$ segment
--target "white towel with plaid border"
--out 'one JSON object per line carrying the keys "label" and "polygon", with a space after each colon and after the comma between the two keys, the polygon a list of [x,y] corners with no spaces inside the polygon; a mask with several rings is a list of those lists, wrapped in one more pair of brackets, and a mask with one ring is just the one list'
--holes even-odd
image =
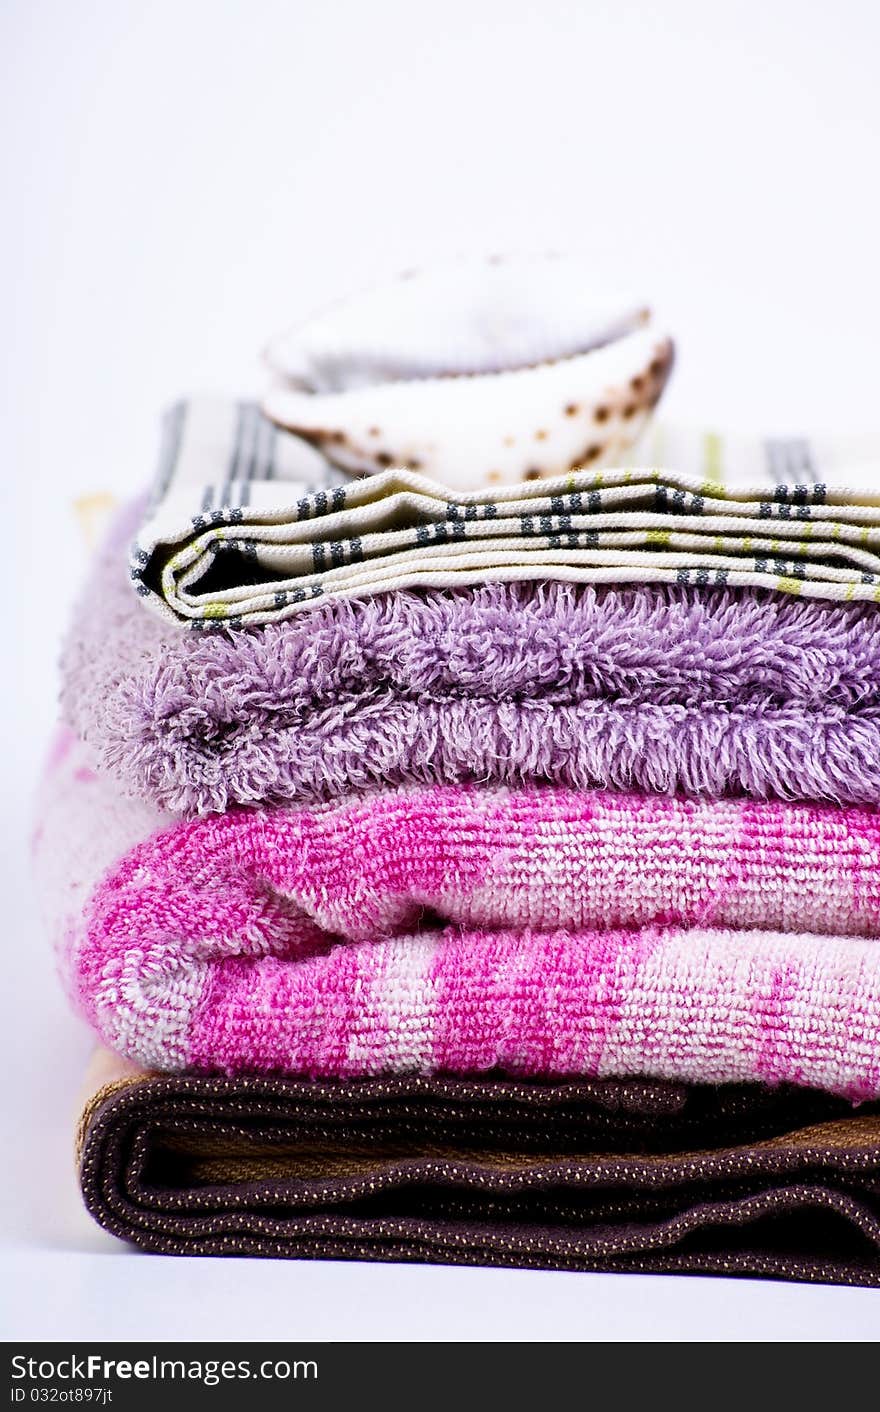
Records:
{"label": "white towel with plaid border", "polygon": [[641,464],[618,468],[576,470],[558,478],[458,493],[402,467],[356,479],[332,466],[314,447],[268,422],[255,403],[207,399],[177,404],[166,415],[158,476],[148,512],[130,554],[131,583],[147,604],[167,618],[197,630],[265,623],[288,617],[330,597],[357,597],[403,587],[445,588],[491,581],[563,579],[591,583],[665,582],[703,586],[758,586],[810,597],[880,600],[880,437],[771,440],[732,438],[657,424],[637,448]]}

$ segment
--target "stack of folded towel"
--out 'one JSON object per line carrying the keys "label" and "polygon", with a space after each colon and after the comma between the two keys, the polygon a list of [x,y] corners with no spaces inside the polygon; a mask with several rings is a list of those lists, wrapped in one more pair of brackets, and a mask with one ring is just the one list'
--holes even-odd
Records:
{"label": "stack of folded towel", "polygon": [[[561,300],[533,362],[511,353],[523,321],[504,322],[502,371],[473,336],[465,365],[437,325],[450,379],[425,375],[393,296],[370,362],[344,309],[276,353],[287,381],[265,404],[184,404],[170,412],[156,491],[118,516],[75,613],[62,668],[64,725],[46,774],[35,846],[44,903],[69,993],[102,1040],[78,1137],[86,1205],[106,1228],[153,1251],[425,1260],[581,1269],[734,1273],[880,1284],[880,526],[864,448],[783,443],[739,446],[642,427],[671,366],[671,346],[637,313],[584,328]],[[599,451],[563,466],[547,412],[548,378],[564,430],[587,414]],[[678,451],[671,471],[604,469],[638,432]],[[495,476],[483,446],[521,441],[527,415],[543,464],[523,466],[508,446]],[[468,484],[456,438],[442,433],[466,401],[476,467]],[[543,293],[550,305],[569,288],[556,272]]]}

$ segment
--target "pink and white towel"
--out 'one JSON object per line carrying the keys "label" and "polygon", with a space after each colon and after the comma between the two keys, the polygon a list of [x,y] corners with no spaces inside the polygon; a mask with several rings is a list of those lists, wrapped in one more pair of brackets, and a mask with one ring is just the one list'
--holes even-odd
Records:
{"label": "pink and white towel", "polygon": [[182,822],[126,799],[91,771],[79,744],[62,738],[48,772],[34,845],[45,904],[68,988],[105,1043],[142,1066],[168,1071],[276,1072],[346,1077],[409,1072],[504,1072],[538,1076],[654,1076],[701,1082],[795,1082],[863,1099],[880,1097],[880,816],[872,811],[740,800],[702,801],[536,787],[516,790],[437,786],[380,793],[311,810],[243,811]]}

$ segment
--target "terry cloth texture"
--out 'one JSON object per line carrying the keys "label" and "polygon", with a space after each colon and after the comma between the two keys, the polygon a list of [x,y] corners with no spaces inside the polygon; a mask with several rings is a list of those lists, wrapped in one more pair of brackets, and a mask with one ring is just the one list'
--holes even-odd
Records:
{"label": "terry cloth texture", "polygon": [[880,818],[875,812],[787,805],[695,802],[539,789],[512,792],[449,787],[379,794],[315,811],[239,812],[166,826],[92,774],[70,741],[57,753],[46,788],[36,852],[44,900],[70,992],[105,1044],[141,1065],[166,1071],[282,1072],[343,1077],[410,1072],[662,1077],[693,1082],[790,1082],[868,1100],[880,1094]]}
{"label": "terry cloth texture", "polygon": [[[596,582],[665,582],[705,586],[756,585],[811,597],[880,600],[880,445],[838,447],[800,441],[730,445],[713,435],[696,437],[660,428],[664,465],[590,471],[590,447],[584,449],[585,466],[564,477],[466,493],[445,488],[403,468],[352,481],[263,417],[255,404],[207,402],[180,403],[168,413],[152,508],[136,532],[130,555],[130,580],[142,599],[169,619],[197,627],[265,623],[294,615],[326,596],[346,598],[412,586],[452,587],[482,582],[553,579]],[[482,482],[486,467],[478,467],[473,481]]]}
{"label": "terry cloth texture", "polygon": [[277,1078],[163,1078],[125,1073],[98,1086],[86,1105],[81,1126],[80,1179],[87,1208],[105,1229],[152,1252],[394,1260],[538,1268],[749,1275],[860,1285],[880,1284],[880,1115],[875,1105],[856,1111],[826,1095],[782,1088],[681,1086],[640,1080],[542,1083],[413,1077],[336,1083]]}
{"label": "terry cloth texture", "polygon": [[865,804],[880,800],[880,609],[874,604],[807,603],[766,591],[652,586],[609,589],[558,583],[493,585],[450,591],[404,591],[351,602],[327,602],[312,614],[252,631],[189,635],[142,612],[125,579],[123,547],[141,510],[135,505],[120,516],[99,557],[68,634],[63,673],[64,717],[124,790],[177,813],[221,811],[230,806],[320,800],[382,784],[469,780],[518,784],[529,781],[715,796],[727,793]]}

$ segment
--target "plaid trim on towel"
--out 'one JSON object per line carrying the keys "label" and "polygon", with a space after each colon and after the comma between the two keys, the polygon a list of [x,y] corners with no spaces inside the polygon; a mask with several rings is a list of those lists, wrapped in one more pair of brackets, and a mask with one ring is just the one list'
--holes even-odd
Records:
{"label": "plaid trim on towel", "polygon": [[492,581],[559,579],[583,582],[667,582],[696,585],[760,586],[812,597],[880,600],[880,440],[731,440],[664,427],[655,427],[639,450],[654,465],[572,472],[564,477],[465,493],[441,486],[403,468],[355,480],[327,462],[312,446],[268,422],[255,404],[211,400],[177,404],[166,416],[159,471],[151,508],[131,550],[130,569],[134,589],[163,615],[195,629],[265,623],[290,616],[325,597],[348,598],[409,586],[450,587]]}

